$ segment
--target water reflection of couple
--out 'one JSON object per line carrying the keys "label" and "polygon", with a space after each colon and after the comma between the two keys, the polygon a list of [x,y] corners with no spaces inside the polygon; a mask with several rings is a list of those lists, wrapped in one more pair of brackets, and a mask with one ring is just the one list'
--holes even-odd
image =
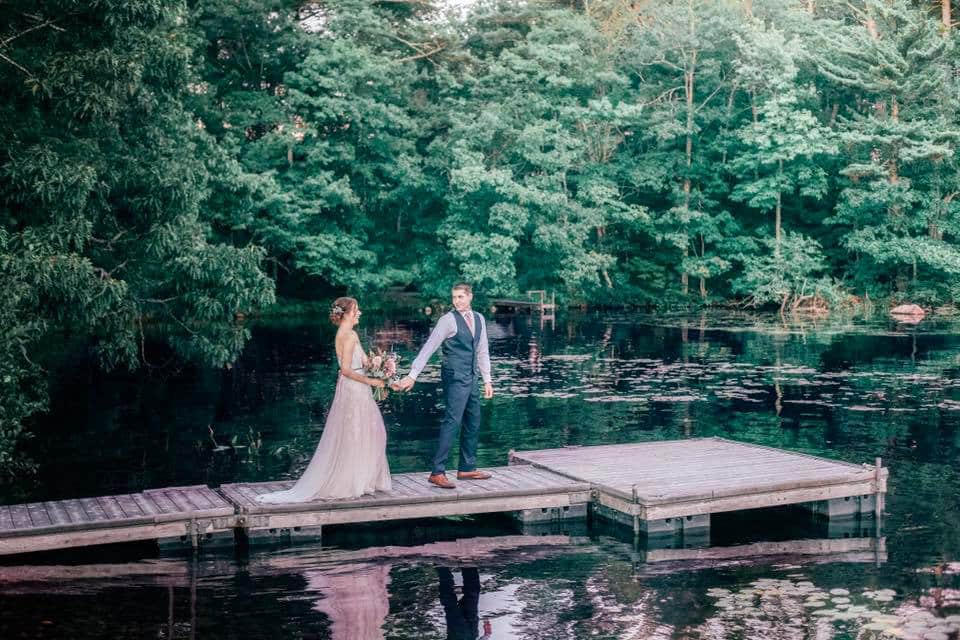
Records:
{"label": "water reflection of couple", "polygon": [[[383,626],[389,611],[389,597],[387,589],[391,564],[349,564],[342,569],[322,570],[310,570],[305,573],[309,591],[319,591],[323,597],[314,603],[314,608],[326,615],[330,620],[332,637],[336,640],[379,640],[384,637]],[[485,621],[481,635],[478,609],[480,589],[479,571],[475,568],[460,569],[463,580],[462,597],[458,598],[452,569],[445,567],[437,567],[440,601],[444,609],[448,640],[485,640],[491,638],[489,622]]]}
{"label": "water reflection of couple", "polygon": [[461,598],[457,598],[453,572],[448,567],[437,567],[437,571],[439,583],[439,597],[444,609],[447,628],[447,640],[483,640],[491,637],[491,628],[488,621],[484,621],[484,634],[479,636],[479,615],[478,608],[480,589],[479,573],[477,568],[462,568],[461,573],[463,581],[463,594]]}

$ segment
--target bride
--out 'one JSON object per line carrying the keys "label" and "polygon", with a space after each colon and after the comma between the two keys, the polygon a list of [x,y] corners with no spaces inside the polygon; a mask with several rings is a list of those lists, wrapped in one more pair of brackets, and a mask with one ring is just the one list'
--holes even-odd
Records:
{"label": "bride", "polygon": [[368,363],[354,327],[358,324],[361,313],[357,300],[342,296],[335,301],[330,314],[330,321],[338,327],[335,343],[339,374],[335,393],[318,446],[307,468],[292,488],[258,496],[258,502],[272,504],[303,502],[321,499],[353,498],[378,491],[390,491],[391,478],[385,452],[386,432],[380,411],[372,395],[371,387],[383,387],[385,380],[367,377],[363,368]]}

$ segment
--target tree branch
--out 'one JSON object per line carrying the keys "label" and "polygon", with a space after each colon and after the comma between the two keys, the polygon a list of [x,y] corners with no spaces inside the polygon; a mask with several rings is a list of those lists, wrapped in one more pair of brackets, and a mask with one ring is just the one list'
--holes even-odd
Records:
{"label": "tree branch", "polygon": [[0,52],[0,59],[4,60],[24,73],[29,77],[32,78],[34,77],[32,73],[27,69],[4,54]]}
{"label": "tree branch", "polygon": [[697,108],[696,106],[695,112],[699,112],[720,90],[723,86],[722,82]]}
{"label": "tree branch", "polygon": [[64,33],[66,30],[56,25],[55,23],[67,16],[63,16],[58,18],[47,21],[41,24],[30,27],[3,40],[0,44],[0,46],[5,46],[14,40],[19,38],[33,31],[41,29],[48,26],[53,29]]}
{"label": "tree branch", "polygon": [[437,53],[445,49],[445,46],[439,46],[431,51],[423,52],[416,55],[395,59],[394,62],[399,63],[425,58]]}

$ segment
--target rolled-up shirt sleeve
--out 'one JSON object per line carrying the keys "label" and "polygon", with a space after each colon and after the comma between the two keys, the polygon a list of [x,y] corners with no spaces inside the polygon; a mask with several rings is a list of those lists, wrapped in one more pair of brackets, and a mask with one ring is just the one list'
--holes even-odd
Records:
{"label": "rolled-up shirt sleeve", "polygon": [[455,319],[448,313],[441,317],[432,331],[428,339],[416,357],[412,365],[408,376],[415,381],[426,365],[430,358],[445,340],[456,334],[457,330]]}
{"label": "rolled-up shirt sleeve", "polygon": [[480,320],[481,334],[478,346],[477,355],[477,363],[484,383],[491,383],[491,369],[488,344],[488,339],[486,325],[486,320],[478,314]]}

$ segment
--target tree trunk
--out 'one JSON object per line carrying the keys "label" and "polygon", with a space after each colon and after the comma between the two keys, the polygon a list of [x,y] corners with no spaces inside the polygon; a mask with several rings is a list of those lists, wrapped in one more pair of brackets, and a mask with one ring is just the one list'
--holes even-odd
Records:
{"label": "tree trunk", "polygon": [[[702,300],[705,301],[707,297],[706,279],[703,275],[699,279],[699,289],[700,295]],[[700,254],[701,260],[704,256],[705,252],[705,242],[703,234],[699,234],[700,246]]]}
{"label": "tree trunk", "polygon": [[814,13],[814,0],[805,0],[805,7],[808,14],[813,15]]}
{"label": "tree trunk", "polygon": [[[693,139],[692,135],[694,120],[694,102],[695,74],[697,55],[697,51],[695,48],[691,54],[690,67],[684,72],[685,86],[686,114],[686,139],[685,143],[686,165],[687,169],[683,184],[684,198],[684,208],[686,212],[690,210],[692,184],[691,185],[690,171],[692,167],[692,155]],[[689,292],[689,276],[685,271],[681,277],[683,295],[687,296]],[[683,255],[685,260],[689,255],[689,249],[684,246]],[[693,24],[691,20],[691,29],[693,29]]]}
{"label": "tree trunk", "polygon": [[942,23],[946,31],[949,32],[952,26],[951,13],[951,0],[941,0],[941,13]]}
{"label": "tree trunk", "polygon": [[[897,148],[893,148],[891,151],[891,156],[889,168],[889,180],[890,184],[896,184],[899,182],[898,167]],[[899,121],[899,107],[896,95],[895,94],[891,96],[891,118],[895,124]]]}
{"label": "tree trunk", "polygon": [[[775,215],[775,257],[779,260],[781,253],[781,238],[782,216],[782,194],[778,187],[776,196]],[[783,161],[779,159],[778,166],[778,178],[783,175]]]}
{"label": "tree trunk", "polygon": [[[731,87],[731,88],[726,107],[726,113],[725,128],[728,127],[732,120],[734,103],[737,90],[737,85],[735,81]],[[722,153],[722,164],[727,164],[727,149],[725,146]]]}

